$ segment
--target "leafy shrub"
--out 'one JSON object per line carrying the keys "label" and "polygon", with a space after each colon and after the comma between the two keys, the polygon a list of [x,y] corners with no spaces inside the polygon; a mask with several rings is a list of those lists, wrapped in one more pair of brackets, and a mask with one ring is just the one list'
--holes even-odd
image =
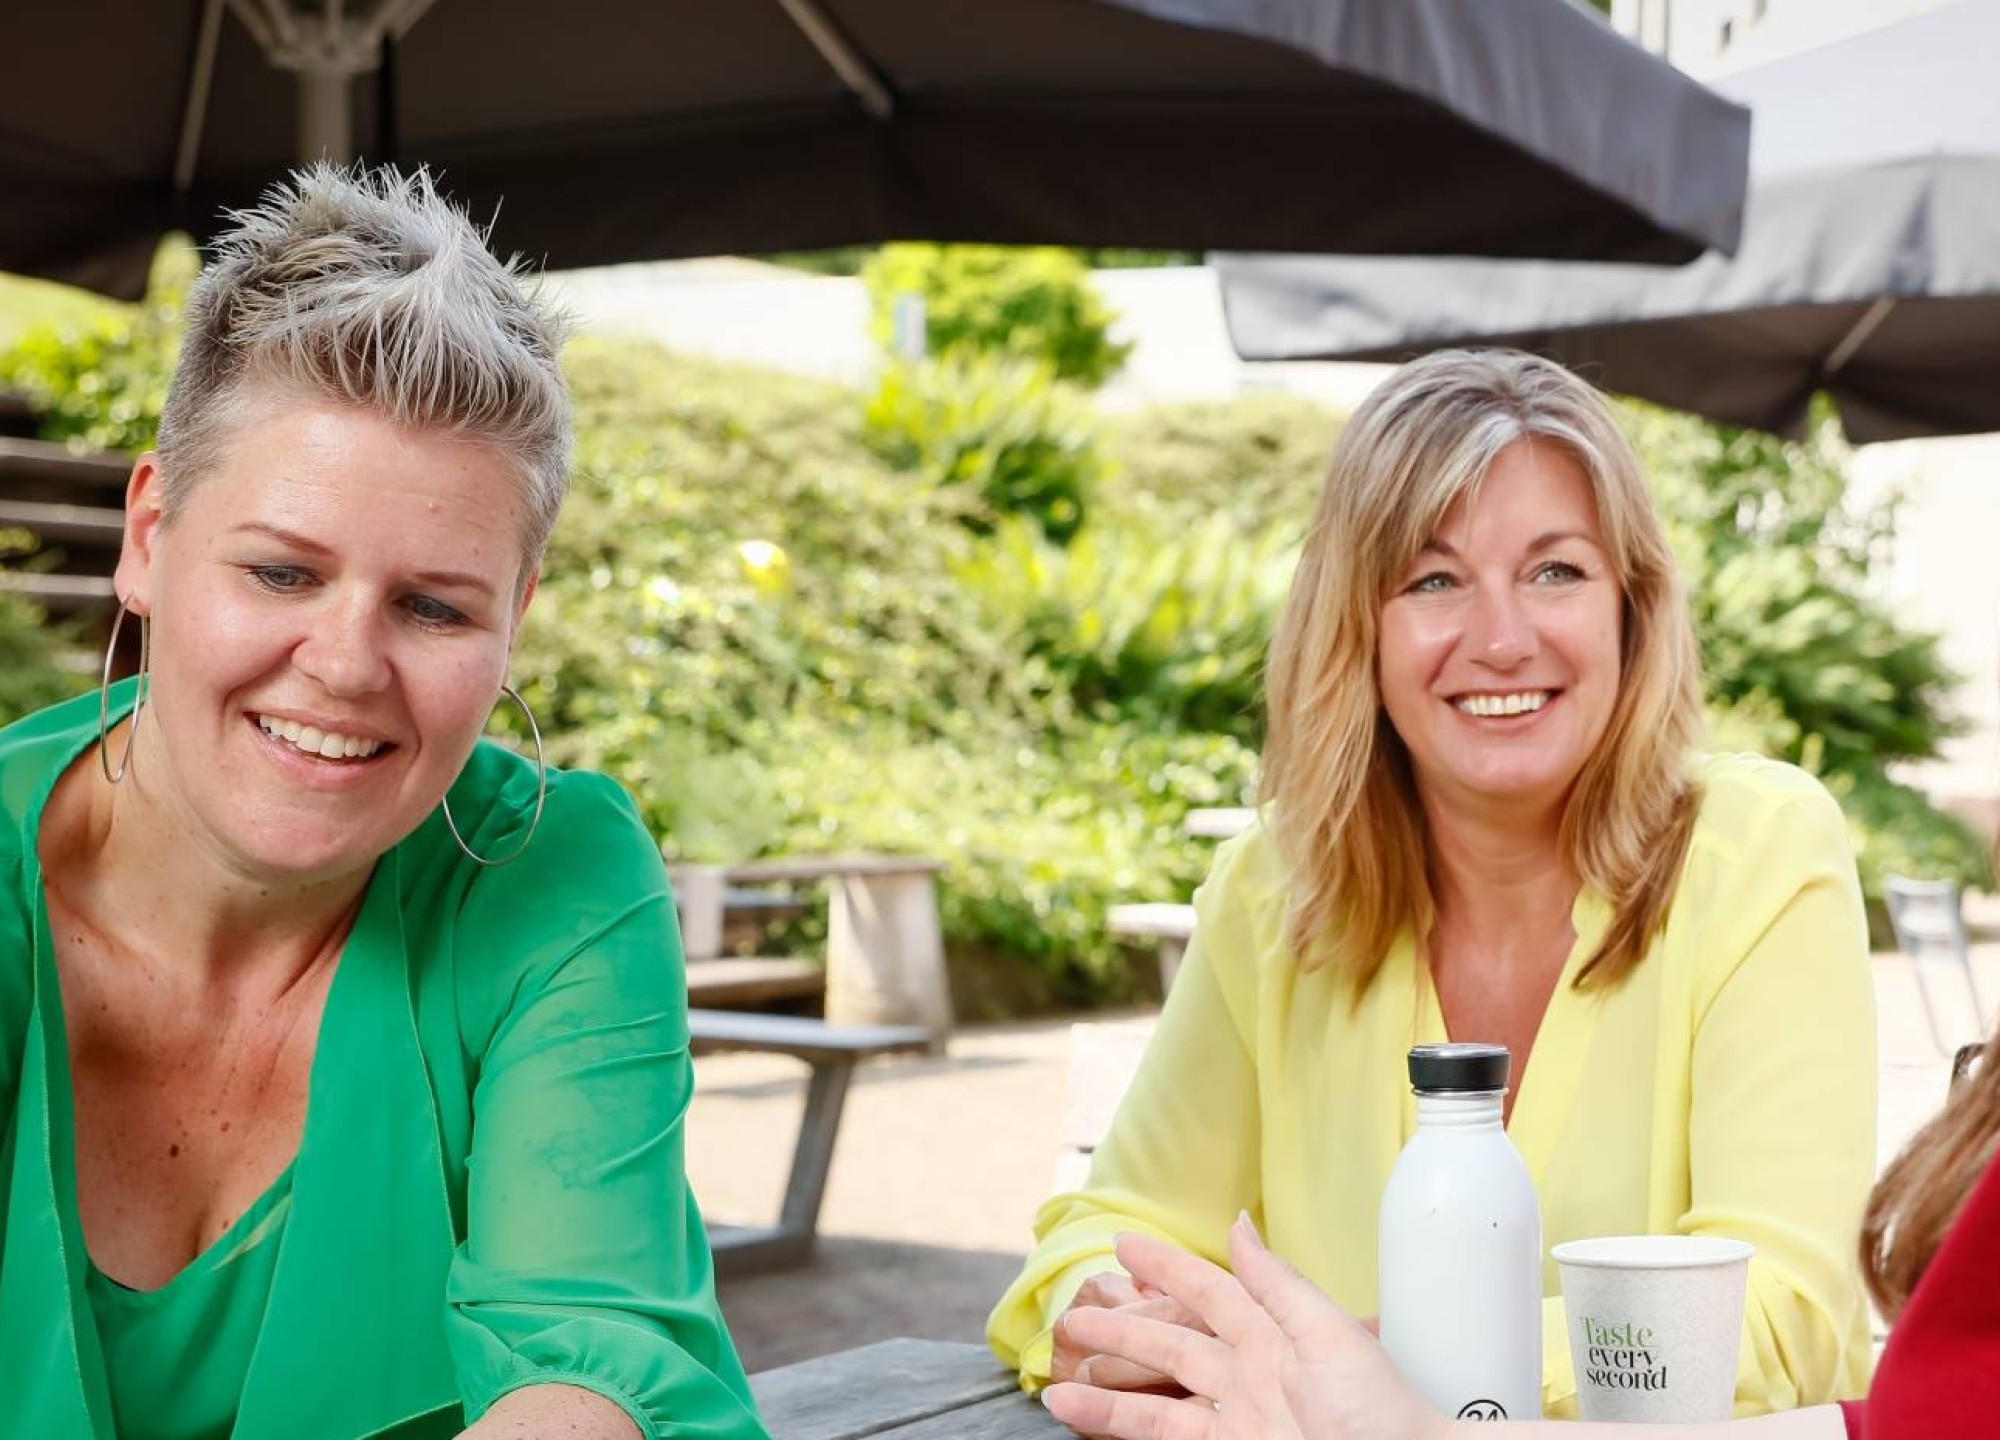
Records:
{"label": "leafy shrub", "polygon": [[1824,408],[1801,444],[1635,404],[1627,412],[1688,578],[1719,746],[1753,748],[1790,760],[1821,776],[1840,799],[1856,832],[1864,887],[1875,896],[1886,873],[1904,873],[1985,885],[1991,878],[1983,847],[1965,824],[1888,776],[1893,761],[1934,757],[1940,741],[1960,730],[1949,704],[1958,680],[1942,659],[1937,636],[1902,626],[1870,590],[1869,574],[1893,540],[1894,504],[1859,513],[1847,502],[1848,451]]}
{"label": "leafy shrub", "polygon": [[800,711],[835,727],[880,723],[916,734],[934,733],[958,711],[1017,717],[1036,707],[1031,687],[950,574],[956,557],[971,542],[950,499],[880,466],[862,440],[852,394],[827,385],[677,359],[641,342],[577,342],[568,359],[580,417],[579,469],[515,663],[564,760],[607,767],[635,788],[672,846],[688,756],[783,747],[769,737]]}
{"label": "leafy shrub", "polygon": [[147,298],[136,307],[100,310],[81,323],[69,319],[45,321],[31,326],[0,354],[0,387],[23,393],[39,413],[41,438],[86,450],[141,451],[153,444],[179,341],[181,308],[199,260],[186,242],[167,242],[156,257]]}
{"label": "leafy shrub", "polygon": [[16,594],[0,588],[0,726],[38,709],[81,692],[93,678],[67,661],[66,650],[76,640],[71,627],[52,624],[39,606]]}
{"label": "leafy shrub", "polygon": [[1304,536],[1342,419],[1338,414],[1302,397],[1268,392],[1248,394],[1234,401],[1160,405],[1110,423],[1105,443],[1109,466],[1122,478],[1120,484],[1105,487],[1095,502],[1098,517],[1110,526],[1134,525],[1166,534],[1226,513],[1241,534],[1259,536],[1275,532],[1295,539]]}
{"label": "leafy shrub", "polygon": [[1298,553],[1275,534],[1244,536],[1228,512],[1210,515],[1189,533],[1157,537],[1135,527],[1090,526],[1065,550],[1018,524],[1004,528],[991,544],[974,549],[955,572],[1023,653],[1043,663],[1046,680],[1061,684],[1078,709],[1099,719],[1128,719],[1143,725],[1226,735],[1251,745],[1258,737],[1263,659]]}
{"label": "leafy shrub", "polygon": [[865,410],[866,433],[875,451],[887,464],[913,473],[954,500],[973,529],[986,532],[1007,515],[1031,516],[1048,538],[1064,542],[1076,533],[1103,471],[1093,414],[1079,396],[1051,379],[1047,370],[1021,362],[968,355],[887,368]]}
{"label": "leafy shrub", "polygon": [[1948,707],[1959,678],[1943,662],[1936,636],[1902,626],[1871,591],[1869,573],[1893,541],[1894,504],[1863,514],[1851,510],[1846,499],[1848,451],[1824,411],[1804,444],[1705,423],[1648,407],[1632,406],[1631,418],[1689,581],[1712,697],[1726,705],[1759,697],[1776,706],[1793,728],[1781,755],[1831,773],[1873,775],[1890,761],[1934,757],[1939,741],[1959,731]]}
{"label": "leafy shrub", "polygon": [[[605,768],[631,786],[670,853],[691,857],[872,848],[927,851],[947,860],[940,905],[953,948],[1005,952],[1040,976],[1046,996],[1073,1000],[1126,985],[1130,966],[1103,929],[1104,908],[1124,898],[1188,893],[1209,851],[1179,829],[1189,806],[1244,802],[1255,757],[1237,739],[1082,712],[1050,661],[1024,652],[979,591],[960,578],[997,541],[967,531],[956,498],[879,464],[849,393],[816,383],[686,360],[635,342],[585,341],[567,357],[580,416],[580,469],[514,661],[516,678],[542,717],[554,760]],[[1007,533],[1033,538],[1035,528],[1019,521]]]}
{"label": "leafy shrub", "polygon": [[1098,294],[1081,259],[1072,251],[1054,248],[908,243],[885,245],[864,265],[862,275],[871,299],[874,335],[886,346],[892,339],[895,297],[912,292],[924,300],[927,353],[942,358],[970,354],[1005,357],[1045,366],[1059,379],[1094,387],[1119,370],[1131,347],[1113,343],[1108,334],[1115,317]]}
{"label": "leafy shrub", "polygon": [[1870,898],[1882,895],[1883,882],[1889,875],[1954,879],[1964,886],[1986,888],[1994,882],[1988,845],[1955,815],[1939,811],[1922,793],[1875,770],[1865,774],[1834,774],[1827,780],[1855,832],[1863,890]]}
{"label": "leafy shrub", "polygon": [[1244,804],[1254,789],[1254,753],[1226,737],[1113,724],[1046,733],[1030,725],[997,726],[968,714],[937,735],[915,735],[880,725],[831,730],[804,718],[792,725],[786,746],[763,760],[776,787],[794,806],[785,848],[802,851],[869,849],[934,854],[947,862],[939,881],[942,920],[955,949],[998,951],[1038,972],[1047,1001],[1066,1003],[1130,996],[1131,967],[1105,927],[1108,905],[1133,898],[1187,898],[1212,856],[1212,842],[1190,840],[1182,826],[1190,806]]}

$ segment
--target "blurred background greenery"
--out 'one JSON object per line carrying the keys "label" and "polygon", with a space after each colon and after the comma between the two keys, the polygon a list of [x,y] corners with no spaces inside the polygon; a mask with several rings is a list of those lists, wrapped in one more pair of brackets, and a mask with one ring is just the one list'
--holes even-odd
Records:
{"label": "blurred background greenery", "polygon": [[[946,861],[941,897],[954,964],[1009,977],[979,991],[1012,1008],[1130,996],[1153,972],[1105,935],[1108,904],[1186,896],[1213,850],[1182,832],[1189,807],[1247,803],[1254,791],[1262,658],[1340,416],[1277,394],[1107,416],[1090,395],[1124,358],[1082,258],[1065,251],[895,245],[838,257],[823,268],[862,273],[886,341],[894,294],[925,296],[927,358],[887,359],[869,392],[671,354],[643,341],[584,336],[568,350],[580,434],[576,480],[514,668],[560,763],[603,767],[633,790],[670,856],[701,860],[853,848],[926,852]],[[1634,405],[1624,407],[1688,573],[1707,664],[1714,744],[1778,754],[1822,775],[1846,808],[1871,894],[1888,870],[1988,883],[1984,846],[1965,826],[1889,776],[1894,761],[1930,757],[1955,724],[1937,638],[1899,625],[1867,581],[1893,536],[1894,506],[1862,514],[1849,500],[1848,458],[1830,422],[1797,445]],[[29,395],[51,438],[90,448],[138,449],[156,421],[191,256],[165,253],[152,298],[129,309],[0,286],[0,385]],[[22,603],[0,598],[0,719],[80,683],[59,661],[70,642]]]}

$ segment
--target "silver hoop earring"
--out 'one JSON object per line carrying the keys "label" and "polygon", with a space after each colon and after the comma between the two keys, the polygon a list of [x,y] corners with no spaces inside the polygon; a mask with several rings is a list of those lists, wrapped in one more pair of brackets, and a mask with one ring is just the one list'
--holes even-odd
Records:
{"label": "silver hoop earring", "polygon": [[139,613],[140,655],[135,703],[130,714],[132,726],[125,749],[116,771],[112,769],[108,749],[110,718],[109,688],[119,634],[129,608],[128,601],[120,597],[107,645],[100,686],[99,755],[101,768],[108,782],[115,785],[124,779],[132,764],[140,716],[150,690],[150,633],[148,616]]}
{"label": "silver hoop earring", "polygon": [[538,774],[538,792],[528,833],[514,849],[504,856],[495,858],[482,856],[473,851],[462,835],[449,809],[448,796],[441,800],[441,807],[449,830],[462,853],[476,864],[486,867],[505,865],[518,858],[532,841],[540,823],[547,794],[547,771],[542,736],[537,722],[525,699],[510,685],[502,685],[501,693],[513,701],[527,719],[535,747],[535,758]]}

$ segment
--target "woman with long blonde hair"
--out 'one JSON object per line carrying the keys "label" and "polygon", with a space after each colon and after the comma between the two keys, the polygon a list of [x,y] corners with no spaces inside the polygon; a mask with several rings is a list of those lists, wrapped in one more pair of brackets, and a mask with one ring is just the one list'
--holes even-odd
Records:
{"label": "woman with long blonde hair", "polygon": [[[1240,1210],[1349,1310],[1376,1310],[1376,1216],[1385,1179],[1415,1123],[1403,1062],[1412,1044],[1452,1039],[1503,1043],[1513,1056],[1507,1125],[1538,1186],[1548,1242],[1608,1233],[1724,1233],[1755,1243],[1737,1404],[1753,1412],[1860,1393],[1868,1370],[1867,1315],[1853,1245],[1873,1165],[1874,1032],[1865,929],[1851,845],[1837,805],[1803,772],[1760,757],[1699,755],[1699,665],[1685,595],[1637,458],[1601,396],[1555,364],[1521,353],[1456,351],[1416,360],[1389,377],[1353,416],[1338,442],[1270,656],[1261,820],[1223,849],[1196,897],[1197,927],[1148,1053],[1080,1192],[1054,1196],[1037,1216],[1038,1247],[989,1320],[989,1339],[1030,1387],[1071,1378],[1125,1390],[1167,1383],[1155,1370],[1094,1350],[1058,1317],[1093,1307],[1193,1318],[1121,1273],[1111,1243],[1119,1231],[1146,1232],[1219,1260]],[[1571,1414],[1574,1388],[1553,1272],[1545,1275],[1544,1404]]]}
{"label": "woman with long blonde hair", "polygon": [[[1450,1440],[1467,1425],[1433,1410],[1405,1382],[1376,1343],[1309,1282],[1265,1249],[1253,1227],[1239,1222],[1229,1238],[1235,1278],[1183,1251],[1140,1236],[1120,1246],[1119,1257],[1158,1294],[1176,1297],[1214,1333],[1210,1337],[1104,1309],[1077,1312],[1069,1322],[1099,1350],[1168,1372],[1189,1390],[1188,1398],[1134,1395],[1072,1383],[1044,1392],[1051,1410],[1081,1431],[1127,1440]],[[1871,1293],[1894,1326],[1867,1399],[1748,1419],[1664,1430],[1670,1440],[1981,1440],[1993,1434],[2000,1403],[2000,1207],[2000,1032],[1980,1052],[1973,1076],[1886,1170],[1869,1203],[1860,1254]],[[1566,1424],[1558,1430],[1532,1424],[1512,1426],[1526,1440],[1609,1440],[1623,1428]]]}

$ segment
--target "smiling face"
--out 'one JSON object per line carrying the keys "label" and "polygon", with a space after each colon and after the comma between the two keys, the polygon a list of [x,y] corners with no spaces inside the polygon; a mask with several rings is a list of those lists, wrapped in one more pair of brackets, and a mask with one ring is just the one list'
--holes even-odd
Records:
{"label": "smiling face", "polygon": [[207,847],[230,869],[244,876],[322,880],[363,871],[430,813],[464,764],[495,701],[532,581],[524,585],[518,478],[490,447],[446,434],[408,431],[364,409],[275,398],[232,434],[219,466],[192,486],[174,522],[161,523],[162,473],[149,458],[135,468],[117,588],[151,619],[152,686],[135,769],[143,795],[173,836]]}
{"label": "smiling face", "polygon": [[1560,446],[1517,439],[1499,453],[1476,490],[1456,501],[1408,571],[1394,581],[1379,618],[1377,671],[1383,707],[1409,754],[1418,788],[1428,810],[1492,815],[1496,809],[1538,820],[1559,807],[1607,729],[1620,685],[1623,604],[1589,479]]}

